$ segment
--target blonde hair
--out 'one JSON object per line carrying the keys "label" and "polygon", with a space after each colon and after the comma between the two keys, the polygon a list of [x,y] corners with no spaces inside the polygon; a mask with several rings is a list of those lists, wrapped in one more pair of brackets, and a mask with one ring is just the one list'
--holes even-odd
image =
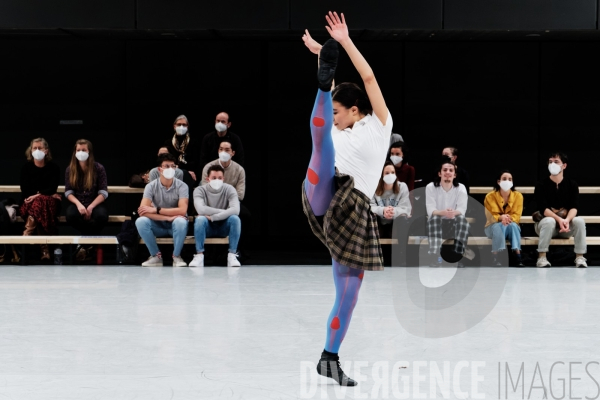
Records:
{"label": "blonde hair", "polygon": [[38,137],[40,138],[33,139],[30,143],[29,147],[26,149],[25,154],[27,161],[33,161],[32,150],[33,144],[37,142],[40,142],[47,151],[47,153],[44,160],[47,162],[52,160],[52,158],[48,143],[44,138]]}
{"label": "blonde hair", "polygon": [[[72,188],[79,190],[90,190],[95,182],[96,177],[95,170],[95,162],[93,152],[93,147],[91,142],[85,139],[78,139],[74,147],[70,163],[69,182]],[[86,171],[83,171],[76,156],[76,151],[77,145],[86,145],[89,152],[89,157],[86,162],[87,163],[87,167]],[[81,178],[83,182],[83,187],[79,187],[79,182]]]}

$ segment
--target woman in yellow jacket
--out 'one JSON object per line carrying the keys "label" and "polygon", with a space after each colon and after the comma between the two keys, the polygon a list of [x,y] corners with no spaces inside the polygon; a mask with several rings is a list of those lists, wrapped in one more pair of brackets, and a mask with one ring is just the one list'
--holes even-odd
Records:
{"label": "woman in yellow jacket", "polygon": [[484,203],[487,219],[485,227],[485,233],[488,238],[492,239],[492,251],[494,258],[494,266],[498,266],[502,265],[496,256],[499,251],[505,250],[506,246],[506,240],[510,241],[512,250],[515,254],[516,262],[517,266],[524,266],[521,257],[521,233],[519,224],[523,209],[523,198],[522,194],[514,189],[512,174],[506,170],[501,172],[492,192],[487,194]]}

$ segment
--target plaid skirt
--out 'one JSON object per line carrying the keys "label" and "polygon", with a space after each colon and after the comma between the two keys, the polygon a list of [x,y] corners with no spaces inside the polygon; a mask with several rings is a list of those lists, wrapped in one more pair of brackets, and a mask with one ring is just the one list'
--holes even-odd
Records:
{"label": "plaid skirt", "polygon": [[303,208],[313,232],[329,250],[333,259],[344,266],[362,270],[377,271],[383,270],[383,258],[379,240],[379,233],[376,216],[371,212],[370,199],[361,192],[354,188],[354,180],[352,176],[336,173],[335,180],[337,189],[321,224],[313,212],[306,194],[303,182],[302,189],[302,196]]}

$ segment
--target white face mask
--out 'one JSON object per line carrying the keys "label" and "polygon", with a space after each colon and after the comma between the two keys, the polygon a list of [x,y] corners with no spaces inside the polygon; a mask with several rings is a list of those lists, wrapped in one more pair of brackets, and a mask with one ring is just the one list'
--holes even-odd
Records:
{"label": "white face mask", "polygon": [[552,175],[556,176],[557,175],[562,171],[562,167],[559,165],[555,163],[551,163],[548,165],[548,169],[551,174]]}
{"label": "white face mask", "polygon": [[175,169],[173,168],[165,168],[167,169],[163,169],[162,173],[164,178],[169,180],[174,178],[175,174]]}
{"label": "white face mask", "polygon": [[506,191],[510,190],[513,186],[513,183],[510,181],[506,180],[500,182],[499,185],[500,186],[502,190]]}
{"label": "white face mask", "polygon": [[215,190],[219,190],[222,188],[223,184],[223,180],[217,179],[212,179],[214,180],[210,180],[209,185]]}
{"label": "white face mask", "polygon": [[40,161],[44,159],[45,157],[45,153],[42,151],[38,149],[32,152],[32,155],[34,159]]}
{"label": "white face mask", "polygon": [[176,130],[177,135],[184,135],[188,132],[187,131],[188,128],[184,126],[176,126],[175,130]]}
{"label": "white face mask", "polygon": [[391,184],[395,182],[396,180],[396,175],[394,174],[386,174],[388,175],[384,175],[383,180],[386,184]]}
{"label": "white face mask", "polygon": [[225,152],[220,152],[219,154],[219,158],[221,162],[227,162],[231,159],[231,155],[229,153]]}
{"label": "white face mask", "polygon": [[79,161],[83,162],[87,161],[89,157],[89,153],[84,151],[77,151],[76,153],[76,157]]}
{"label": "white face mask", "polygon": [[395,156],[394,155],[390,156],[390,159],[394,165],[396,165],[401,162],[402,162],[403,158],[399,156]]}
{"label": "white face mask", "polygon": [[215,124],[215,129],[219,132],[225,132],[227,129],[227,125],[226,125],[223,123],[219,122]]}

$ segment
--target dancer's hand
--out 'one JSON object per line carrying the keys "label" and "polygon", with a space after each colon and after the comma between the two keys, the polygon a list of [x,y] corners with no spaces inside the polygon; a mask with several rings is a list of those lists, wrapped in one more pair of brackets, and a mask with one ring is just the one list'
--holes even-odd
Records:
{"label": "dancer's hand", "polygon": [[312,38],[307,29],[305,29],[305,33],[302,37],[302,39],[307,48],[314,54],[318,55],[322,47],[322,45],[317,42]]}
{"label": "dancer's hand", "polygon": [[326,14],[326,19],[329,26],[325,26],[327,30],[333,39],[340,43],[344,42],[345,40],[349,39],[349,35],[348,28],[346,24],[344,15],[345,14],[341,13],[341,20],[336,11],[332,13],[331,10],[327,16]]}

